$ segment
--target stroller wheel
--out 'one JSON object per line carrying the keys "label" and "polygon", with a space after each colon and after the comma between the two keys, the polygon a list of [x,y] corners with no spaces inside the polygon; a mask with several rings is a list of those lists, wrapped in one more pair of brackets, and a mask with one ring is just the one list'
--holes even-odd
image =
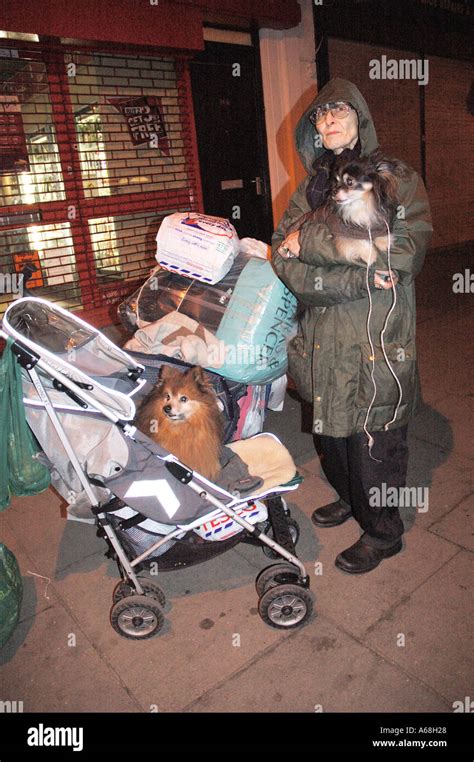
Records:
{"label": "stroller wheel", "polygon": [[282,584],[297,584],[300,576],[296,567],[289,563],[281,562],[265,568],[257,576],[255,584],[257,593],[260,598],[269,589]]}
{"label": "stroller wheel", "polygon": [[303,625],[311,615],[313,608],[313,603],[311,595],[306,589],[298,585],[292,584],[280,584],[267,590],[260,599],[258,605],[259,613],[264,622],[272,627],[284,629],[297,627]]}
{"label": "stroller wheel", "polygon": [[[299,525],[295,519],[287,517],[287,521],[289,533],[295,547],[299,540],[300,534],[300,530]],[[281,558],[280,554],[279,554],[274,551],[267,545],[263,545],[262,547],[264,554],[273,559]],[[267,533],[270,539],[274,539],[274,533],[272,527]]]}
{"label": "stroller wheel", "polygon": [[160,605],[149,596],[131,595],[113,604],[110,617],[112,626],[118,634],[126,638],[139,640],[151,638],[161,629],[164,623],[164,617]]}
{"label": "stroller wheel", "polygon": [[[162,608],[166,603],[166,598],[162,589],[155,583],[149,580],[138,577],[139,580],[146,596],[149,596],[158,602]],[[127,597],[137,594],[132,584],[123,580],[116,585],[113,594],[113,602],[115,603]]]}

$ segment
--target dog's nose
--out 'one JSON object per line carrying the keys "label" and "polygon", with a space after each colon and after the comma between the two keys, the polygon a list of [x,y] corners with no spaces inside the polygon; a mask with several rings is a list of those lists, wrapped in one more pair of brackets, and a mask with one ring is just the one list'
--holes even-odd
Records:
{"label": "dog's nose", "polygon": [[163,411],[167,414],[169,414],[171,411],[172,410],[172,406],[168,404],[163,407]]}

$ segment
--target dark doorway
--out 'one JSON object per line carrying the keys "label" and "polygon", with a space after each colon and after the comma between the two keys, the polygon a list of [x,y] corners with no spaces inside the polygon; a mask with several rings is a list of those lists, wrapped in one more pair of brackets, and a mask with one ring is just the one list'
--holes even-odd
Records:
{"label": "dark doorway", "polygon": [[247,45],[207,42],[205,49],[190,64],[192,89],[205,213],[230,218],[241,238],[247,236],[269,242],[273,231],[273,224],[263,112],[263,101],[258,54],[254,45]]}

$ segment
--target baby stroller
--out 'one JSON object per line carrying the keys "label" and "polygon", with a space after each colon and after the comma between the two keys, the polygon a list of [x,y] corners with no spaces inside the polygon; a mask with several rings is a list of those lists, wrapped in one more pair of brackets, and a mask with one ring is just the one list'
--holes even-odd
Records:
{"label": "baby stroller", "polygon": [[137,403],[149,390],[143,366],[90,325],[58,306],[42,299],[28,296],[11,303],[4,316],[1,333],[20,363],[27,421],[43,452],[38,456],[50,469],[52,483],[68,502],[71,516],[96,523],[109,548],[108,555],[116,560],[122,578],[115,588],[110,618],[112,626],[122,637],[141,640],[152,637],[163,627],[165,594],[156,582],[156,574],[205,561],[243,542],[259,545],[273,558],[280,559],[260,572],[256,580],[259,613],[264,622],[276,628],[294,628],[306,622],[312,613],[312,597],[309,591],[309,576],[294,550],[300,531],[281,495],[297,489],[302,480],[288,451],[273,434],[262,434],[227,445],[228,461],[217,484],[209,481],[156,444],[133,425]]}

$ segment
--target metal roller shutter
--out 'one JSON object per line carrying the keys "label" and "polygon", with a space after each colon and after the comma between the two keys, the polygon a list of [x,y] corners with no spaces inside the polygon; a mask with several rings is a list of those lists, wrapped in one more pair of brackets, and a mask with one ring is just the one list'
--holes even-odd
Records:
{"label": "metal roller shutter", "polygon": [[4,41],[0,50],[0,141],[1,145],[0,188],[0,308],[2,313],[15,292],[15,273],[29,260],[39,268],[30,284],[34,293],[78,311],[97,325],[110,322],[110,308],[145,278],[154,260],[156,232],[163,217],[175,211],[201,209],[201,193],[187,60],[173,57],[52,48]]}

